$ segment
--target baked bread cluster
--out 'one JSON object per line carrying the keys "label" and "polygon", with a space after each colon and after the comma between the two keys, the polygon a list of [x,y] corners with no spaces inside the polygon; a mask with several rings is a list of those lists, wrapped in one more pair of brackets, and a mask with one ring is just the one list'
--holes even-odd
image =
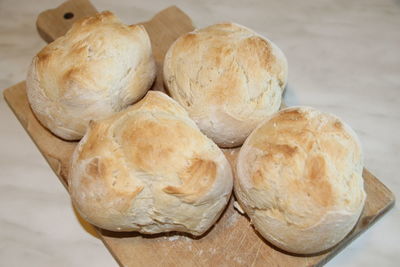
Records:
{"label": "baked bread cluster", "polygon": [[[163,68],[164,82],[170,96],[161,92],[149,91],[156,74],[156,65],[153,58],[150,39],[142,25],[123,25],[112,13],[107,11],[79,21],[66,34],[44,48],[33,59],[27,78],[27,93],[32,110],[40,122],[57,136],[69,140],[80,140],[72,157],[68,181],[72,201],[82,217],[99,227],[113,231],[136,231],[147,234],[177,231],[199,236],[205,233],[218,219],[229,201],[233,187],[238,202],[256,229],[265,239],[286,251],[305,254],[319,252],[335,245],[349,233],[356,223],[362,211],[366,196],[363,185],[363,156],[357,136],[348,125],[333,115],[307,107],[293,107],[279,111],[287,80],[288,64],[283,52],[271,41],[249,29],[234,23],[217,24],[185,34],[176,40],[167,52]],[[229,163],[220,148],[241,146],[237,161]],[[232,167],[237,171],[233,182]]]}

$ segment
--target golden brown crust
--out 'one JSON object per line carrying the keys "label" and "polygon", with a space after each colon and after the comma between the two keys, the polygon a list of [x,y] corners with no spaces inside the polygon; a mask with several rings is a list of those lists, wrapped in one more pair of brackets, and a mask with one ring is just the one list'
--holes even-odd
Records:
{"label": "golden brown crust", "polygon": [[216,163],[213,161],[194,158],[191,160],[191,164],[183,172],[178,175],[182,181],[182,185],[177,187],[175,186],[168,186],[163,189],[164,192],[182,197],[183,201],[189,203],[193,203],[202,195],[209,191],[211,187],[214,183],[216,178],[217,172],[216,174],[217,168]]}
{"label": "golden brown crust", "polygon": [[298,253],[313,253],[326,249],[340,241],[351,229],[356,222],[364,204],[365,198],[362,176],[362,156],[360,144],[356,136],[351,129],[336,117],[307,107],[296,107],[282,110],[261,124],[249,137],[241,149],[237,164],[238,178],[235,182],[235,193],[244,210],[248,213],[259,232],[267,239],[283,249]]}
{"label": "golden brown crust", "polygon": [[177,103],[161,92],[150,92],[141,101],[121,112],[103,120],[91,123],[88,132],[75,151],[71,167],[70,188],[75,205],[85,218],[95,225],[111,230],[135,230],[145,233],[155,233],[174,230],[188,232],[198,235],[204,232],[215,222],[228,200],[232,186],[232,180],[230,167],[221,150],[210,140],[202,134],[184,110]]}

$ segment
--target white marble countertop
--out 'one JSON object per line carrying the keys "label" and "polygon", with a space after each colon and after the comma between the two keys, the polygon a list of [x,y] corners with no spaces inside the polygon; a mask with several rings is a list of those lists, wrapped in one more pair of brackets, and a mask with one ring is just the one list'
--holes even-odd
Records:
{"label": "white marble countertop", "polygon": [[[99,10],[111,9],[127,23],[147,20],[156,12],[172,4],[177,5],[193,18],[194,24],[199,27],[221,21],[234,21],[245,25],[270,38],[281,47],[287,56],[289,64],[288,104],[310,105],[325,111],[333,112],[350,124],[360,136],[365,154],[365,165],[373,173],[399,197],[400,189],[397,168],[400,163],[400,0],[271,1],[256,0],[250,1],[174,1],[92,0]],[[118,266],[115,261],[88,225],[77,219],[65,190],[2,98],[0,98],[0,266]],[[63,1],[41,0],[29,1],[0,0],[0,88],[4,89],[24,79],[30,60],[45,44],[39,37],[35,28],[35,17],[43,10],[57,6]],[[400,259],[400,209],[396,206],[392,210],[330,262],[327,266],[398,266]]]}

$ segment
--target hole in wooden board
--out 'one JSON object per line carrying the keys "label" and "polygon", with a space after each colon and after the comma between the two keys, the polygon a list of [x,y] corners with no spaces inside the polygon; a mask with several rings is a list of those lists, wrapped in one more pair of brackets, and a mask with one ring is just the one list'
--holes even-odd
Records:
{"label": "hole in wooden board", "polygon": [[65,17],[63,18],[68,20],[73,18],[74,16],[75,15],[71,12],[66,12],[68,13],[65,13],[63,17]]}

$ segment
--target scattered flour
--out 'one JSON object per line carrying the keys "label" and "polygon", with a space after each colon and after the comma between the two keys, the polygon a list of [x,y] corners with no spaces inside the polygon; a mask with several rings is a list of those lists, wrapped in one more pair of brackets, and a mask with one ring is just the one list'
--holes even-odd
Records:
{"label": "scattered flour", "polygon": [[186,236],[181,237],[187,242],[191,242],[194,240]]}
{"label": "scattered flour", "polygon": [[216,248],[211,248],[208,250],[212,255],[216,254],[217,251]]}
{"label": "scattered flour", "polygon": [[234,225],[237,221],[239,217],[239,214],[236,212],[235,212],[227,219],[226,223],[226,227],[230,227]]}
{"label": "scattered flour", "polygon": [[243,262],[242,258],[238,257],[234,257],[234,261],[240,264],[244,264],[244,260]]}
{"label": "scattered flour", "polygon": [[180,239],[180,237],[176,235],[174,236],[172,236],[167,239],[170,241],[174,241]]}

